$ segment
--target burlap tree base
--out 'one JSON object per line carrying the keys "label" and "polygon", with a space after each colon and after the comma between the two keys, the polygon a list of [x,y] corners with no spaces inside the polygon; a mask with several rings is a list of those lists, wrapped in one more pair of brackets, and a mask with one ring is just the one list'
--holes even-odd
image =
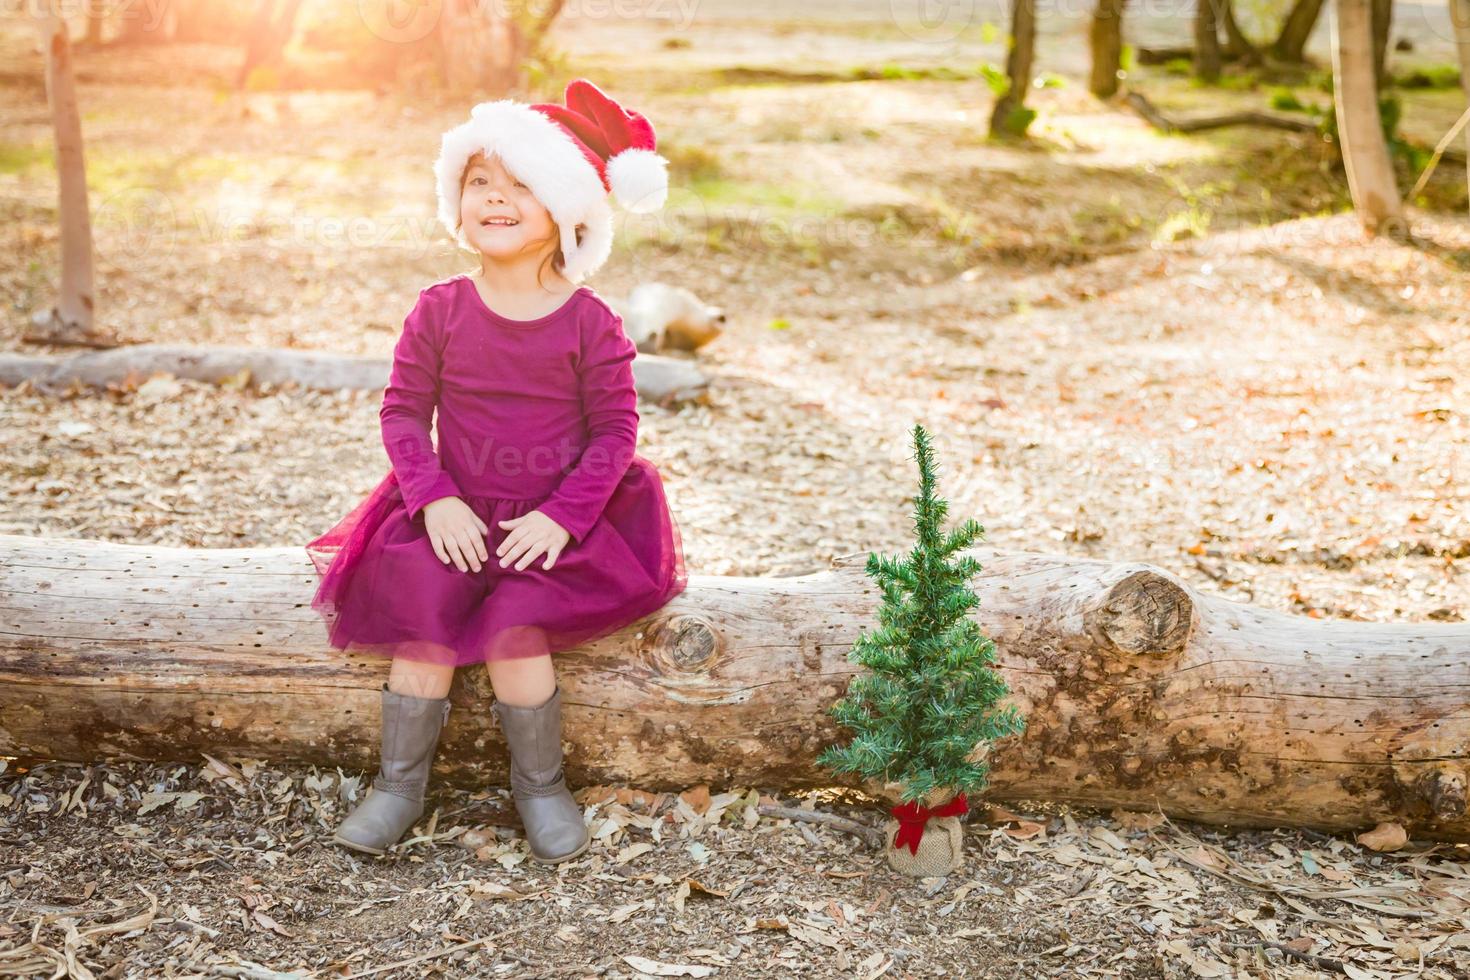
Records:
{"label": "burlap tree base", "polygon": [[916,853],[912,853],[907,845],[895,847],[894,842],[900,826],[898,819],[890,819],[885,826],[885,853],[888,866],[898,872],[917,877],[946,875],[957,869],[963,858],[963,828],[958,817],[931,817],[926,823]]}
{"label": "burlap tree base", "polygon": [[[956,869],[963,859],[963,828],[960,818],[970,809],[964,794],[950,795],[952,791],[941,789],[928,795],[922,802],[898,805],[889,808],[891,816],[885,825],[885,856],[888,866],[898,872],[918,877],[946,875]],[[869,784],[883,796],[899,788],[896,784],[889,783],[879,788]],[[915,851],[910,845],[919,829],[915,824],[922,820],[922,832]],[[906,821],[911,825],[910,833],[900,836]]]}

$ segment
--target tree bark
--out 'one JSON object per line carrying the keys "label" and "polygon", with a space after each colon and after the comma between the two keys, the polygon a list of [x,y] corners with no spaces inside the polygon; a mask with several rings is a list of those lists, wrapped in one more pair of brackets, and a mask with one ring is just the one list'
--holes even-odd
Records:
{"label": "tree bark", "polygon": [[[990,750],[992,800],[1057,800],[1102,807],[1159,808],[1174,816],[1237,826],[1300,825],[1341,832],[1397,820],[1416,837],[1470,841],[1465,793],[1470,751],[1470,624],[1389,624],[1309,619],[1228,601],[1196,590],[1154,566],[976,548],[977,622],[996,643],[1000,669],[1027,721],[1026,732]],[[361,768],[376,765],[379,694],[387,663],[326,647],[324,625],[309,604],[317,577],[302,547],[196,550],[0,535],[0,755],[84,761],[120,756],[197,762],[199,754]],[[846,659],[860,632],[872,628],[880,597],[858,554],[840,558],[831,570],[783,579],[692,575],[688,589],[667,606],[603,641],[555,654],[565,700],[568,779],[575,785],[624,781],[656,791],[697,783],[791,789],[854,784],[814,763],[824,745],[851,737],[828,713],[858,667]],[[460,670],[436,775],[472,783],[504,779],[508,758],[492,720],[485,671]],[[893,787],[858,786],[891,800]]]}
{"label": "tree bark", "polygon": [[[1470,0],[1449,0],[1449,10],[1454,30],[1462,88],[1470,101]],[[1467,187],[1470,187],[1470,127],[1465,132],[1467,163]]]}
{"label": "tree bark", "polygon": [[1380,91],[1386,90],[1389,84],[1388,65],[1388,36],[1394,22],[1394,0],[1372,0],[1373,14],[1373,79]]}
{"label": "tree bark", "polygon": [[1353,203],[1367,232],[1386,231],[1397,236],[1404,233],[1401,201],[1380,117],[1373,51],[1372,9],[1370,0],[1336,0],[1333,8],[1332,43],[1335,103],[1340,146]]}
{"label": "tree bark", "polygon": [[1276,40],[1271,47],[1271,54],[1279,60],[1296,64],[1302,63],[1305,59],[1305,48],[1322,9],[1324,0],[1296,0],[1286,19]]}
{"label": "tree bark", "polygon": [[1380,92],[1386,89],[1390,81],[1387,70],[1387,61],[1393,9],[1392,0],[1371,0],[1371,9],[1373,36],[1374,66],[1376,85]]}
{"label": "tree bark", "polygon": [[989,128],[991,136],[1024,136],[1030,120],[1021,115],[1032,81],[1036,25],[1034,0],[1013,0],[1011,32],[1006,68],[1010,86],[1005,94],[998,98],[992,112]]}
{"label": "tree bark", "polygon": [[61,247],[61,271],[59,289],[55,305],[37,315],[29,339],[51,343],[107,344],[111,341],[95,331],[93,242],[88,197],[84,151],[69,31],[66,21],[57,14],[54,4],[40,4],[36,16],[46,54],[45,82],[53,130],[59,190],[58,207]]}
{"label": "tree bark", "polygon": [[165,44],[173,40],[177,27],[178,11],[173,3],[158,4],[128,3],[120,6],[120,28],[116,43],[123,45]]}
{"label": "tree bark", "polygon": [[1219,0],[1196,0],[1196,15],[1194,21],[1194,68],[1197,78],[1207,82],[1216,82],[1220,76],[1222,60],[1219,41],[1218,6]]}
{"label": "tree bark", "polygon": [[105,24],[105,18],[104,13],[98,6],[89,4],[85,13],[86,27],[83,43],[90,48],[100,47],[103,43],[103,35]]}
{"label": "tree bark", "polygon": [[487,9],[473,0],[445,0],[440,21],[439,39],[446,86],[455,91],[481,91],[496,97],[504,96],[519,87],[527,58],[536,52],[564,5],[564,0],[550,0],[541,7],[535,20],[522,23],[515,15],[515,8],[502,6]]}
{"label": "tree bark", "polygon": [[284,0],[278,10],[276,0],[260,0],[247,32],[245,50],[241,65],[236,75],[235,88],[240,91],[245,88],[251,74],[255,69],[277,62],[295,30],[295,23],[302,0]]}
{"label": "tree bark", "polygon": [[1235,0],[1224,0],[1220,8],[1221,17],[1227,40],[1226,53],[1232,58],[1249,65],[1258,65],[1262,60],[1259,50],[1244,34],[1239,25],[1235,15]]}
{"label": "tree bark", "polygon": [[1118,92],[1123,42],[1122,27],[1126,0],[1097,0],[1089,34],[1091,54],[1090,91],[1099,98],[1109,98]]}
{"label": "tree bark", "polygon": [[[380,390],[387,384],[391,363],[389,358],[338,354],[322,351],[220,346],[142,344],[60,358],[0,353],[0,384],[13,386],[28,380],[41,389],[56,391],[74,384],[100,388],[145,380],[156,373],[216,384],[241,378],[252,383],[291,384],[318,390]],[[639,396],[664,404],[698,398],[707,390],[708,380],[696,365],[684,359],[639,352],[632,364]]]}

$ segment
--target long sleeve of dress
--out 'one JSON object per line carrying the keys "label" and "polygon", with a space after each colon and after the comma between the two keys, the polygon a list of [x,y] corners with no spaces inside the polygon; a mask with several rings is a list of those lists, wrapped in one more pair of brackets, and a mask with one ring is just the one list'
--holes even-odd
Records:
{"label": "long sleeve of dress", "polygon": [[588,430],[588,441],[576,465],[562,480],[555,492],[537,508],[567,530],[574,542],[580,543],[595,523],[635,456],[639,416],[632,363],[638,351],[624,331],[622,318],[614,316],[588,327],[578,371],[582,411]]}
{"label": "long sleeve of dress", "polygon": [[411,519],[422,524],[422,507],[436,499],[461,494],[453,478],[444,469],[431,439],[431,422],[439,397],[441,356],[440,315],[432,300],[421,291],[417,303],[405,319],[403,331],[395,348],[392,367],[380,411],[382,439]]}

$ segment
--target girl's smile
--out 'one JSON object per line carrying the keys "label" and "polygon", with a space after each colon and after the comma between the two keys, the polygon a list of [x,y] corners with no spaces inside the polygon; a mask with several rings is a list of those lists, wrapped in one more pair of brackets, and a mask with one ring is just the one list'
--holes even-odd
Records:
{"label": "girl's smile", "polygon": [[537,199],[527,186],[507,170],[498,157],[477,156],[468,168],[461,195],[461,219],[471,244],[487,257],[504,261],[524,254],[533,255],[547,248],[556,248],[556,229],[549,212]]}

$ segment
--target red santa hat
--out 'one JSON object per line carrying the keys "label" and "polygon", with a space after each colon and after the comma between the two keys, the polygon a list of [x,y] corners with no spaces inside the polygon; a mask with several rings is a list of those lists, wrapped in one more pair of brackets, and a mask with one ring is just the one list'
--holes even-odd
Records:
{"label": "red santa hat", "polygon": [[[657,154],[654,128],[644,116],[619,105],[590,81],[576,78],[566,86],[565,105],[498,100],[474,105],[469,120],[443,134],[435,167],[439,219],[462,248],[473,250],[459,225],[461,175],[474,153],[498,156],[505,167],[526,185],[548,211],[559,228],[567,278],[576,283],[598,269],[611,253],[612,214],[608,199],[609,192],[625,210],[640,213],[656,212],[664,204],[668,191],[667,160]],[[584,226],[580,244],[577,240],[576,227]]]}

